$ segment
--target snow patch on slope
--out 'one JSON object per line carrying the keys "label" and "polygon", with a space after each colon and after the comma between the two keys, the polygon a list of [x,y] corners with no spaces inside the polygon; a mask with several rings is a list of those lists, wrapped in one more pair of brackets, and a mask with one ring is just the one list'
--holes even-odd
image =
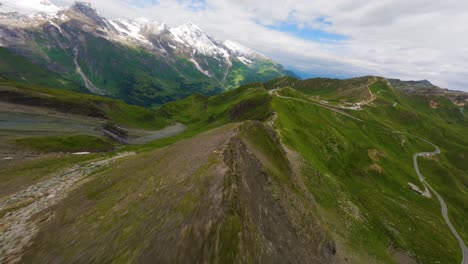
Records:
{"label": "snow patch on slope", "polygon": [[63,34],[63,32],[61,28],[59,27],[61,26],[59,26],[55,23],[51,21],[49,21],[49,23],[58,29],[61,34]]}
{"label": "snow patch on slope", "polygon": [[140,24],[141,29],[140,30],[140,34],[148,36],[149,35],[158,35],[164,31],[168,29],[168,26],[164,23],[156,21],[151,21],[147,19],[141,18],[140,18],[136,20],[135,21]]}
{"label": "snow patch on slope", "polygon": [[254,51],[247,47],[237,42],[231,40],[227,40],[222,44],[228,49],[235,55],[237,59],[247,66],[250,67],[254,64],[253,59],[258,58],[266,58],[265,56],[259,53]]}
{"label": "snow patch on slope", "polygon": [[252,55],[257,53],[237,42],[229,40],[226,40],[223,44],[230,50],[237,55]]}
{"label": "snow patch on slope", "polygon": [[141,26],[137,22],[126,20],[121,19],[118,19],[114,20],[109,20],[109,23],[122,35],[127,36],[135,40],[140,41],[147,44],[151,44],[144,36],[140,34],[141,30]]}
{"label": "snow patch on slope", "polygon": [[244,64],[249,67],[253,65],[253,62],[252,61],[248,59],[243,56],[238,56],[237,58]]}
{"label": "snow patch on slope", "polygon": [[211,73],[210,75],[210,72],[207,71],[202,68],[195,59],[191,58],[190,60],[195,66],[198,70],[204,74],[209,77],[213,77]]}

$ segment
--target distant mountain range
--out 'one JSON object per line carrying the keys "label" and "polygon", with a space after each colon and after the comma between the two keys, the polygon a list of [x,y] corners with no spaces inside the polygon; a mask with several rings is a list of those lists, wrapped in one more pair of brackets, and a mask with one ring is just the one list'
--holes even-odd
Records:
{"label": "distant mountain range", "polygon": [[96,9],[86,2],[77,2],[66,8],[59,8],[47,0],[22,1],[3,0],[0,9],[0,78],[28,83],[65,88],[123,99],[130,103],[148,106],[161,104],[185,97],[195,92],[209,95],[228,90],[249,82],[264,81],[283,75],[295,76],[292,72],[286,70],[279,64],[265,56],[231,40],[221,42],[208,35],[192,22],[173,28],[164,23],[145,19],[129,20],[103,18]]}

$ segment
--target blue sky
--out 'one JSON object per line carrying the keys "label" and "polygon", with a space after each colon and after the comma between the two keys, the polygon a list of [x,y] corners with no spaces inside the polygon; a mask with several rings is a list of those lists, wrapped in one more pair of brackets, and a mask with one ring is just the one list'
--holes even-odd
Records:
{"label": "blue sky", "polygon": [[[230,39],[241,43],[268,56],[289,68],[300,72],[302,76],[324,76],[351,77],[363,75],[376,75],[408,80],[413,79],[427,79],[439,86],[454,89],[468,90],[468,9],[468,1],[452,0],[439,1],[433,0],[381,0],[377,1],[359,0],[255,0],[89,0],[104,15],[111,18],[136,18],[141,17],[166,22],[173,27],[190,21],[196,24],[209,34],[220,40]],[[65,5],[71,4],[74,0],[50,0],[56,4]]]}
{"label": "blue sky", "polygon": [[265,25],[267,28],[278,31],[293,35],[294,36],[306,40],[320,42],[333,42],[342,41],[350,38],[350,37],[342,34],[338,34],[326,31],[321,29],[303,26],[298,25],[297,23],[291,22],[283,22],[278,24],[272,25]]}

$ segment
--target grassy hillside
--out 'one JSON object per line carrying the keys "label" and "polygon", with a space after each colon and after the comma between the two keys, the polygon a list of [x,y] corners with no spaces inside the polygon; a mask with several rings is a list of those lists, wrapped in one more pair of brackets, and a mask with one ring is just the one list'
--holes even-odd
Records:
{"label": "grassy hillside", "polygon": [[[39,233],[23,252],[23,261],[53,262],[57,261],[136,262],[264,262],[271,263],[286,259],[296,263],[413,263],[460,262],[461,254],[458,244],[443,220],[436,197],[427,198],[411,190],[408,183],[421,185],[413,167],[412,158],[415,153],[434,150],[432,146],[417,137],[424,138],[441,147],[442,153],[434,157],[420,158],[420,167],[427,180],[445,199],[453,223],[464,239],[468,240],[467,176],[466,155],[468,151],[467,122],[459,108],[443,97],[420,97],[401,93],[381,78],[355,79],[339,83],[332,80],[299,81],[291,78],[282,78],[264,84],[255,83],[211,97],[195,94],[182,100],[166,104],[153,112],[155,125],[161,127],[178,122],[187,125],[187,130],[174,137],[157,140],[147,145],[127,148],[138,152],[90,174],[86,182],[71,191],[67,197],[51,209],[53,217],[45,210],[34,217],[43,220]],[[365,91],[375,96],[360,112],[318,104],[314,96],[325,96],[331,100],[338,100],[349,93],[348,89]],[[360,94],[353,100],[363,100]],[[267,90],[281,88],[272,93]]]}
{"label": "grassy hillside", "polygon": [[117,262],[153,261],[164,262],[182,261],[235,263],[256,262],[274,262],[279,258],[303,263],[328,262],[332,256],[332,247],[325,233],[318,224],[311,201],[296,185],[285,185],[282,179],[272,175],[277,173],[292,183],[292,174],[288,160],[284,158],[281,164],[271,164],[283,151],[272,131],[267,127],[257,122],[249,122],[242,125],[228,125],[167,147],[136,156],[118,163],[97,175],[60,205],[56,212],[60,216],[47,223],[35,242],[28,249],[24,261],[76,261],[89,260]]}
{"label": "grassy hillside", "polygon": [[7,80],[29,84],[33,84],[41,86],[64,88],[80,91],[85,91],[85,88],[74,80],[65,78],[61,75],[47,69],[37,64],[33,63],[30,59],[13,53],[9,50],[3,47],[0,47],[0,80]]}
{"label": "grassy hillside", "polygon": [[[466,121],[458,108],[443,97],[427,99],[403,94],[395,90],[383,80],[379,79],[364,89],[376,95],[376,99],[362,111],[346,111],[368,122],[364,123],[314,104],[280,98],[273,96],[268,112],[275,111],[278,115],[276,126],[284,143],[303,156],[302,174],[309,190],[320,205],[321,213],[331,231],[336,229],[335,236],[344,258],[352,258],[356,261],[398,262],[401,255],[423,263],[440,259],[451,259],[455,261],[460,258],[457,243],[442,220],[438,202],[434,199],[427,199],[416,194],[408,187],[408,182],[419,184],[412,165],[412,155],[417,152],[433,150],[431,146],[412,136],[392,132],[388,130],[403,131],[428,139],[442,147],[444,153],[435,159],[420,162],[427,171],[427,177],[438,171],[430,181],[451,205],[451,217],[466,240],[466,204],[464,204],[467,172],[463,153],[467,153]],[[191,104],[185,100],[187,112],[178,112],[179,120],[187,123],[197,120],[193,113],[205,112],[206,103]],[[281,91],[284,95],[306,100],[312,95],[299,92],[315,90],[306,86],[299,89]],[[244,92],[261,91],[263,87],[273,87],[281,84],[271,82],[266,84],[254,84],[243,87]],[[234,93],[216,96],[224,102],[231,102]],[[281,79],[288,86],[297,81],[290,78]],[[437,109],[431,107],[431,100],[441,101]],[[198,96],[199,102],[206,102],[206,98]],[[262,142],[262,137],[258,137],[252,142]],[[281,158],[277,156],[274,161],[280,164]],[[214,116],[203,120],[218,120]],[[430,232],[432,239],[424,239]],[[362,80],[356,84],[367,83]],[[191,102],[197,102],[195,96]],[[448,244],[451,250],[445,250]]]}
{"label": "grassy hillside", "polygon": [[139,128],[154,129],[162,128],[166,125],[165,121],[160,118],[156,115],[154,110],[138,106],[129,105],[122,101],[99,96],[84,94],[71,91],[16,83],[8,82],[0,82],[0,101],[22,105],[35,106],[55,110],[61,112],[105,119],[124,126]]}
{"label": "grassy hillside", "polygon": [[349,102],[357,102],[370,99],[371,95],[368,89],[368,85],[372,83],[372,78],[364,77],[342,80],[338,79],[320,78],[316,78],[301,80],[289,77],[281,77],[270,81],[265,84],[265,87],[272,89],[279,87],[290,87],[295,89],[306,95],[315,97],[315,98],[320,100],[339,101],[341,100]]}
{"label": "grassy hillside", "polygon": [[[430,200],[417,195],[408,188],[407,182],[419,183],[411,163],[413,153],[432,150],[430,146],[414,138],[386,131],[334,113],[314,104],[289,101],[285,99],[275,98],[273,104],[278,113],[278,127],[285,143],[300,153],[305,160],[303,167],[303,175],[312,194],[323,208],[324,218],[330,229],[335,230],[336,239],[343,242],[340,246],[352,252],[360,252],[363,257],[385,262],[396,262],[388,249],[402,250],[422,263],[451,258],[453,262],[459,261],[459,255],[453,254],[458,251],[458,246],[442,219],[438,202],[434,199]],[[467,199],[463,194],[459,194],[459,199]],[[425,239],[429,232],[431,239]]]}
{"label": "grassy hillside", "polygon": [[102,138],[84,135],[76,135],[74,136],[64,136],[42,137],[37,137],[18,139],[14,142],[18,145],[35,151],[44,153],[51,152],[100,152],[109,151],[114,148],[114,144],[111,142]]}
{"label": "grassy hillside", "polygon": [[188,125],[189,130],[198,131],[202,131],[217,127],[232,122],[238,122],[246,120],[255,120],[264,121],[273,114],[269,106],[271,98],[267,91],[259,87],[251,87],[247,85],[234,90],[210,97],[207,97],[199,94],[195,94],[183,100],[167,104],[163,106],[156,111],[156,115],[165,118],[170,122],[179,122]]}

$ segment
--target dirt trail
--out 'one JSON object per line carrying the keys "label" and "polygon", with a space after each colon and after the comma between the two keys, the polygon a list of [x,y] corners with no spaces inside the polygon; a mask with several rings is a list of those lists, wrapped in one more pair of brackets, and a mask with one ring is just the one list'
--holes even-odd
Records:
{"label": "dirt trail", "polygon": [[370,88],[370,86],[376,83],[377,82],[377,78],[375,76],[371,82],[367,84],[367,89],[370,95],[370,98],[357,103],[360,106],[364,105],[368,105],[372,103],[377,98],[372,92]]}
{"label": "dirt trail", "polygon": [[280,98],[298,101],[301,102],[309,103],[314,104],[319,106],[330,110],[346,116],[353,119],[363,122],[365,122],[365,121],[361,119],[342,111],[339,109],[335,107],[329,106],[313,101],[306,100],[302,99],[284,96],[278,94],[276,89],[270,91],[270,94],[273,94]]}
{"label": "dirt trail", "polygon": [[50,219],[52,214],[46,215],[39,219],[34,218],[36,214],[60,202],[73,190],[90,180],[87,176],[98,169],[103,167],[116,160],[135,154],[134,152],[124,152],[108,159],[97,161],[82,165],[77,165],[65,172],[36,184],[20,191],[5,198],[0,201],[0,263],[14,263],[20,261],[22,250],[30,243],[37,233],[39,229],[39,223]]}

